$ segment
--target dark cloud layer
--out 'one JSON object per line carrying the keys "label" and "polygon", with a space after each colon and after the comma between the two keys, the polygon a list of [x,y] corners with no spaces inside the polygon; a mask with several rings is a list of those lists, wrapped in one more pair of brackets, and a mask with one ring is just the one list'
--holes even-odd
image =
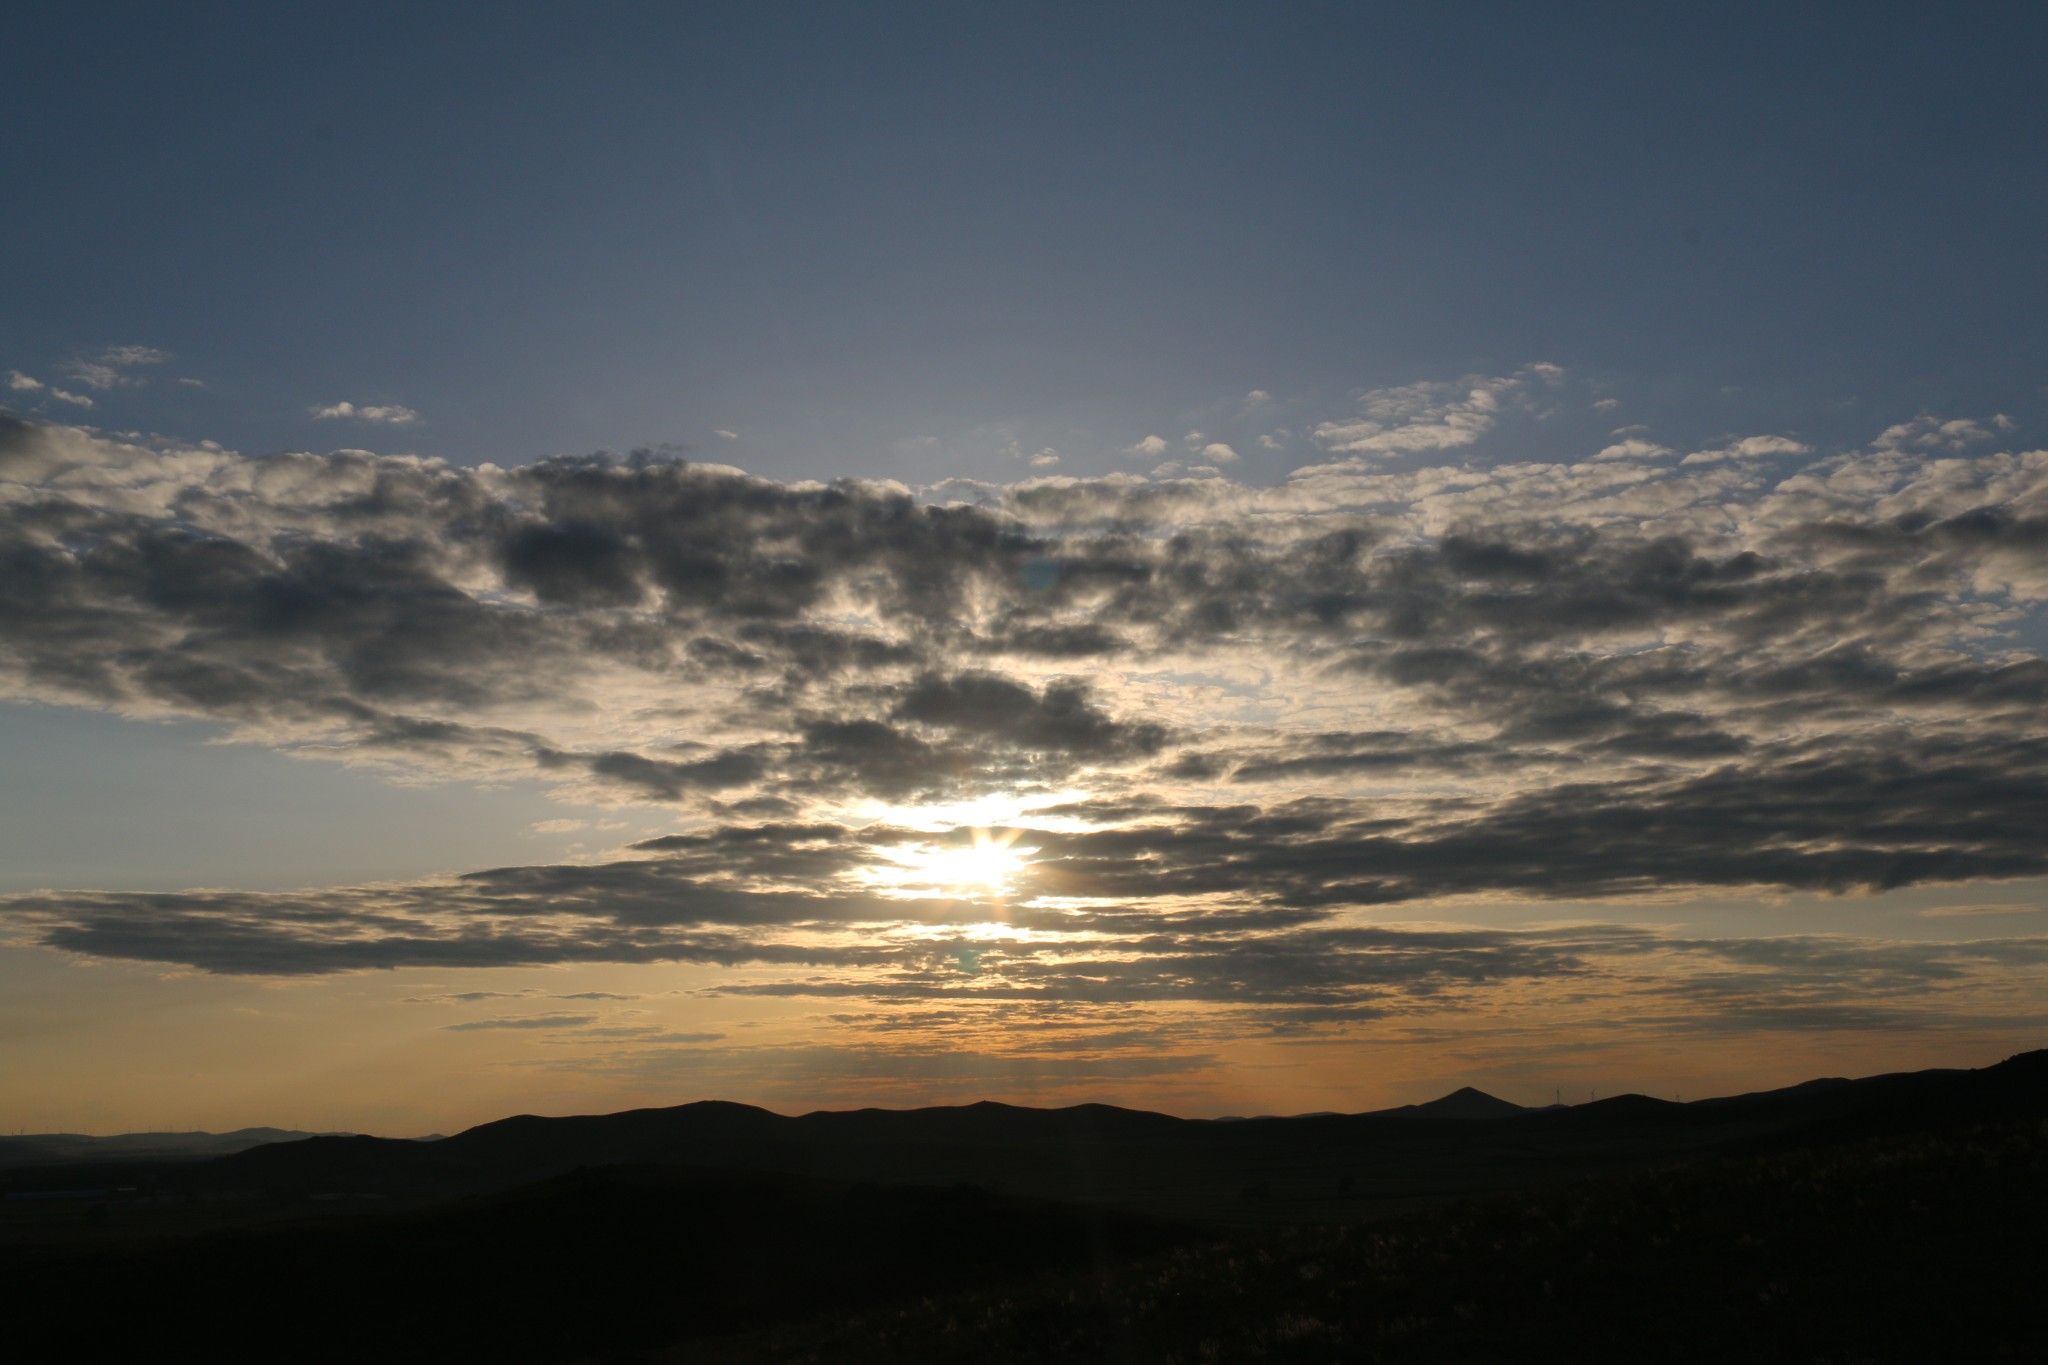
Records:
{"label": "dark cloud layer", "polygon": [[[2038,653],[2048,583],[2048,453],[1920,452],[1905,435],[1773,473],[1737,459],[1390,469],[1368,458],[1304,470],[1277,489],[1206,480],[1046,480],[943,502],[877,483],[784,484],[652,455],[470,469],[359,452],[264,457],[134,444],[0,417],[0,686],[10,696],[209,719],[280,749],[452,777],[538,776],[581,798],[673,806],[679,831],[601,863],[490,869],[430,883],[299,892],[36,893],[0,905],[17,936],[77,953],[279,976],[383,967],[678,961],[746,967],[733,990],[831,998],[1158,1002],[1371,1013],[1434,994],[1570,979],[1594,961],[1695,950],[1618,930],[1523,935],[1372,927],[1369,912],[1459,898],[1591,900],[1711,888],[1841,892],[2048,874],[2048,663]],[[1021,860],[1002,887],[919,883],[956,837],[920,807],[1008,799]]]}

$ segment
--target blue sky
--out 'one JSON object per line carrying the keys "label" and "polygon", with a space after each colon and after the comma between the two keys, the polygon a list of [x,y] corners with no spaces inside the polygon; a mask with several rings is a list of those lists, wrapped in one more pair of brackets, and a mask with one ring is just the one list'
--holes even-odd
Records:
{"label": "blue sky", "polygon": [[[1617,7],[1121,6],[1112,8],[672,6],[492,7],[45,7],[13,16],[0,165],[16,209],[0,221],[0,357],[33,376],[115,344],[171,352],[157,382],[104,399],[96,418],[267,451],[357,443],[479,462],[675,442],[768,474],[999,475],[1010,443],[1105,468],[1123,446],[1256,388],[1302,410],[1333,408],[1351,391],[1550,361],[1612,388],[1679,441],[1792,422],[1824,442],[1928,411],[2038,410],[2043,360],[2039,60],[2046,23],[2037,7]],[[419,412],[403,433],[306,415],[342,400]]]}
{"label": "blue sky", "polygon": [[[453,1126],[502,1113],[723,1096],[780,1104],[1092,1096],[1206,1113],[1366,1107],[1472,1083],[1539,1100],[1560,1084],[1705,1092],[1916,1063],[1986,1061],[2039,1036],[2048,863],[2031,831],[2048,805],[2048,190],[2041,6],[192,6],[26,7],[6,18],[0,165],[0,1002],[0,1042],[22,1042],[0,1099],[48,1126]],[[518,1019],[559,999],[595,1000],[555,1033]]]}

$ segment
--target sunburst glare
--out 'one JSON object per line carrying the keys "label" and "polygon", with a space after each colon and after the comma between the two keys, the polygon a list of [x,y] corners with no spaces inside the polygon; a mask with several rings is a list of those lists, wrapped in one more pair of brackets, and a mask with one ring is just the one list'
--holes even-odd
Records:
{"label": "sunburst glare", "polygon": [[980,895],[1004,896],[1010,892],[1037,848],[1017,847],[1018,830],[995,830],[977,827],[968,832],[967,842],[954,839],[911,845],[894,851],[895,865],[883,870],[877,877],[894,895],[913,897]]}

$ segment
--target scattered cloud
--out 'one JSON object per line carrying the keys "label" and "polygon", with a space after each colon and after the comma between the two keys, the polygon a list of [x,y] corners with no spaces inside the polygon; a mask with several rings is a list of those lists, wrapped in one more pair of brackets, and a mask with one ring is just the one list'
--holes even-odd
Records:
{"label": "scattered cloud", "polygon": [[1202,479],[1220,477],[1220,470],[1213,465],[1191,464],[1180,461],[1164,461],[1149,472],[1152,478],[1161,480]]}
{"label": "scattered cloud", "polygon": [[1201,458],[1213,466],[1235,462],[1239,457],[1237,453],[1230,445],[1220,442],[1212,442],[1205,445],[1200,452]]}
{"label": "scattered cloud", "polygon": [[164,364],[173,358],[169,352],[143,345],[120,345],[109,347],[92,357],[79,357],[66,362],[61,368],[67,375],[92,388],[103,390],[139,385],[143,381],[127,371],[140,367]]}
{"label": "scattered cloud", "polygon": [[1691,465],[1715,463],[1731,460],[1750,460],[1777,457],[1803,457],[1811,454],[1813,449],[1810,445],[1785,436],[1773,435],[1757,435],[1740,439],[1725,446],[1691,452],[1685,456],[1683,463]]}
{"label": "scattered cloud", "polygon": [[98,358],[102,363],[123,367],[165,364],[173,358],[169,352],[153,347],[141,345],[122,345],[107,348]]}
{"label": "scattered cloud", "polygon": [[1454,450],[1473,445],[1493,429],[1506,408],[1525,399],[1532,390],[1555,383],[1563,376],[1559,367],[1536,363],[1505,377],[1471,376],[1452,382],[1426,382],[1367,391],[1358,400],[1359,416],[1350,420],[1321,422],[1314,430],[1315,439],[1337,454],[1391,455]]}
{"label": "scattered cloud", "polygon": [[1676,453],[1669,448],[1653,442],[1634,437],[1630,437],[1604,447],[1590,458],[1597,461],[1628,460],[1651,460],[1664,458]]}
{"label": "scattered cloud", "polygon": [[107,390],[133,382],[116,367],[92,361],[78,360],[67,363],[63,368],[64,372],[74,379],[96,389]]}
{"label": "scattered cloud", "polygon": [[[1561,982],[1637,1019],[1812,1029],[1920,991],[1956,1018],[2038,977],[2048,943],[2021,935],[1933,945],[1870,937],[1722,940],[1594,922],[1600,907],[1715,893],[1826,896],[2048,877],[2048,852],[2024,819],[2048,787],[2048,664],[2031,644],[2048,607],[2048,452],[1965,453],[1900,437],[1840,458],[1746,437],[1728,458],[1683,465],[1632,446],[1603,460],[1388,467],[1344,460],[1254,488],[1199,466],[919,492],[883,482],[785,483],[652,454],[471,467],[357,451],[250,458],[217,447],[143,443],[0,417],[0,696],[210,722],[235,740],[422,777],[541,781],[576,803],[667,808],[678,829],[596,860],[497,867],[420,881],[288,891],[43,891],[0,898],[0,935],[70,953],[254,976],[667,961],[733,969],[721,993],[956,1012],[1201,1010],[1221,1036],[1351,1027],[1492,1000],[1502,1008]],[[1563,927],[1489,930],[1455,922],[1465,906],[1555,906]],[[596,1016],[540,1014],[460,1025],[576,1033]],[[1015,858],[978,863],[973,828],[993,829]]]}
{"label": "scattered cloud", "polygon": [[1956,451],[1987,442],[2016,429],[2016,424],[2009,416],[1998,414],[1985,421],[1967,418],[1946,419],[1926,413],[1909,421],[1893,425],[1882,432],[1873,444],[1875,449],[1929,452]]}
{"label": "scattered cloud", "polygon": [[52,388],[41,381],[19,371],[9,371],[7,386],[10,391],[20,393],[45,393],[52,399],[83,408],[91,408],[96,405],[90,397],[73,393],[60,388]]}
{"label": "scattered cloud", "polygon": [[739,434],[735,431],[728,429],[721,428],[716,430],[713,434],[721,439],[729,442],[740,440]]}
{"label": "scattered cloud", "polygon": [[411,425],[420,421],[420,414],[412,408],[401,405],[360,405],[345,400],[330,404],[313,406],[309,411],[316,420],[348,419],[386,425]]}
{"label": "scattered cloud", "polygon": [[1163,437],[1153,434],[1144,437],[1126,449],[1125,453],[1134,457],[1147,458],[1155,458],[1165,455],[1170,445]]}

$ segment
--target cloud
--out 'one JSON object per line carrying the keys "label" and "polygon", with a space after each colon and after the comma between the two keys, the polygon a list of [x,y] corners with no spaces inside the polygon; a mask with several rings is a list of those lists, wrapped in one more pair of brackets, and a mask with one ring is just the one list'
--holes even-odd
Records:
{"label": "cloud", "polygon": [[315,406],[308,410],[316,420],[348,419],[386,425],[411,425],[420,421],[420,414],[413,409],[402,405],[360,405],[344,400],[332,404]]}
{"label": "cloud", "polygon": [[1049,448],[1045,448],[1032,455],[1028,459],[1029,465],[1035,469],[1049,469],[1057,466],[1060,462],[1061,458],[1058,452]]}
{"label": "cloud", "polygon": [[585,1014],[548,1014],[542,1015],[495,1018],[467,1021],[444,1026],[445,1030],[453,1032],[574,1029],[595,1023],[597,1016]]}
{"label": "cloud", "polygon": [[725,441],[736,441],[740,439],[739,435],[736,431],[721,428],[714,431],[714,435]]}
{"label": "cloud", "polygon": [[[681,962],[736,969],[719,990],[901,1010],[1085,1009],[1106,1039],[1111,1011],[1198,1009],[1233,1036],[1395,1021],[1484,999],[1502,1011],[1561,981],[1633,1018],[1771,1029],[1845,1026],[1857,1007],[1985,1018],[2048,959],[2041,942],[1718,941],[1597,924],[1508,931],[1447,924],[1471,904],[1597,917],[1597,907],[1715,893],[1831,896],[2048,877],[2031,812],[2048,800],[2048,665],[2037,649],[2048,592],[2048,452],[1919,449],[1913,436],[1834,458],[1782,449],[1688,465],[1650,458],[1419,466],[1336,461],[1263,488],[1177,471],[914,490],[883,482],[786,483],[654,454],[469,467],[358,451],[255,457],[0,418],[0,696],[207,722],[234,739],[407,776],[478,782],[539,780],[574,802],[665,807],[675,831],[589,862],[505,866],[413,882],[282,891],[52,889],[0,898],[0,934],[68,953],[279,978],[377,969]],[[998,892],[938,876],[990,825],[1024,855]]]}
{"label": "cloud", "polygon": [[1165,454],[1170,444],[1163,438],[1155,434],[1145,436],[1125,450],[1125,454],[1140,458],[1156,458]]}
{"label": "cloud", "polygon": [[927,674],[913,681],[898,697],[890,712],[890,718],[953,734],[967,734],[1011,748],[1043,755],[1070,754],[1113,760],[1154,753],[1166,742],[1167,731],[1156,723],[1118,721],[1094,703],[1087,683],[1073,679],[1050,684],[1040,691],[994,673],[972,672],[948,676]]}
{"label": "cloud", "polygon": [[[1087,902],[1073,893],[1040,905],[887,900],[846,881],[839,897],[767,896],[773,909],[715,897],[679,918],[674,893],[722,866],[717,851],[749,847],[762,855],[743,875],[771,879],[791,876],[790,843],[850,853],[868,840],[903,841],[907,832],[836,828],[665,839],[642,864],[515,870],[414,887],[176,897],[132,895],[46,899],[33,910],[50,946],[102,956],[177,961],[214,972],[286,975],[404,966],[481,967],[588,961],[689,962],[747,968],[719,989],[724,996],[865,1002],[875,1012],[849,1017],[837,1045],[857,1049],[900,1024],[941,1052],[971,1051],[978,1035],[1002,1056],[1139,1057],[1239,1036],[1312,1035],[1557,998],[1561,988],[1596,1020],[1625,1013],[1635,1033],[1723,1034],[1842,1028],[2012,1027],[2011,992],[2026,992],[2048,963],[2048,937],[2010,937],[1947,943],[1836,935],[1725,938],[1587,921],[1508,929],[1425,923],[1365,923],[1318,906],[1167,902],[1178,887],[1156,887],[1144,901]],[[543,1013],[458,1021],[450,1030],[542,1032],[612,1048],[603,1064],[628,1063],[634,1048],[719,1042],[717,1035],[670,1032],[653,1023],[598,1027],[593,1013]],[[1204,840],[1230,829],[1242,848],[1284,840],[1294,824],[1271,813],[1205,824]],[[618,993],[469,992],[416,999],[445,1006],[515,998],[612,1000]],[[1107,869],[1101,848],[1062,848],[1048,878],[1065,878],[1076,859]],[[1145,857],[1143,843],[1108,854],[1125,865]],[[998,935],[984,932],[992,912],[1006,921]]]}
{"label": "cloud", "polygon": [[1239,457],[1236,451],[1226,443],[1214,442],[1205,445],[1200,452],[1201,458],[1213,466],[1235,462]]}
{"label": "cloud", "polygon": [[1926,413],[1909,421],[1893,425],[1880,434],[1873,444],[1879,450],[1905,450],[1931,452],[1956,451],[1992,440],[2015,429],[2017,424],[2001,413],[1986,421],[1966,418],[1946,419]]}
{"label": "cloud", "polygon": [[92,358],[79,357],[67,362],[62,368],[65,373],[90,387],[103,390],[138,385],[144,381],[126,372],[134,368],[164,364],[173,358],[171,353],[157,348],[140,345],[110,346]]}
{"label": "cloud", "polygon": [[550,994],[529,988],[515,991],[479,990],[443,993],[434,995],[406,997],[406,1003],[433,1004],[465,1004],[498,999],[531,999],[629,1001],[643,998],[637,995],[596,991]]}
{"label": "cloud", "polygon": [[62,369],[71,377],[93,388],[104,390],[125,385],[133,382],[116,367],[94,361],[76,360],[66,364]]}
{"label": "cloud", "polygon": [[1556,366],[1538,364],[1504,377],[1469,376],[1453,382],[1426,382],[1367,391],[1358,400],[1359,416],[1350,420],[1322,422],[1313,431],[1314,438],[1336,453],[1387,455],[1455,450],[1474,444],[1494,428],[1505,408],[1524,399],[1532,389],[1556,382],[1563,373]]}
{"label": "cloud", "polygon": [[1630,437],[1606,446],[1590,458],[1597,461],[1622,460],[1651,460],[1664,458],[1674,453],[1670,448],[1638,438]]}
{"label": "cloud", "polygon": [[1150,471],[1150,478],[1161,480],[1203,479],[1220,477],[1220,472],[1214,465],[1188,464],[1178,461],[1164,461]]}
{"label": "cloud", "polygon": [[164,364],[173,359],[171,353],[157,348],[140,345],[121,345],[107,348],[99,357],[102,363],[124,367]]}
{"label": "cloud", "polygon": [[1787,437],[1775,435],[1757,435],[1743,438],[1726,446],[1690,452],[1681,463],[1692,465],[1774,457],[1797,457],[1810,455],[1813,449],[1810,445]]}
{"label": "cloud", "polygon": [[21,393],[46,393],[53,399],[78,407],[91,408],[96,405],[90,397],[73,393],[60,388],[53,388],[34,378],[19,371],[9,371],[7,385],[10,391]]}

